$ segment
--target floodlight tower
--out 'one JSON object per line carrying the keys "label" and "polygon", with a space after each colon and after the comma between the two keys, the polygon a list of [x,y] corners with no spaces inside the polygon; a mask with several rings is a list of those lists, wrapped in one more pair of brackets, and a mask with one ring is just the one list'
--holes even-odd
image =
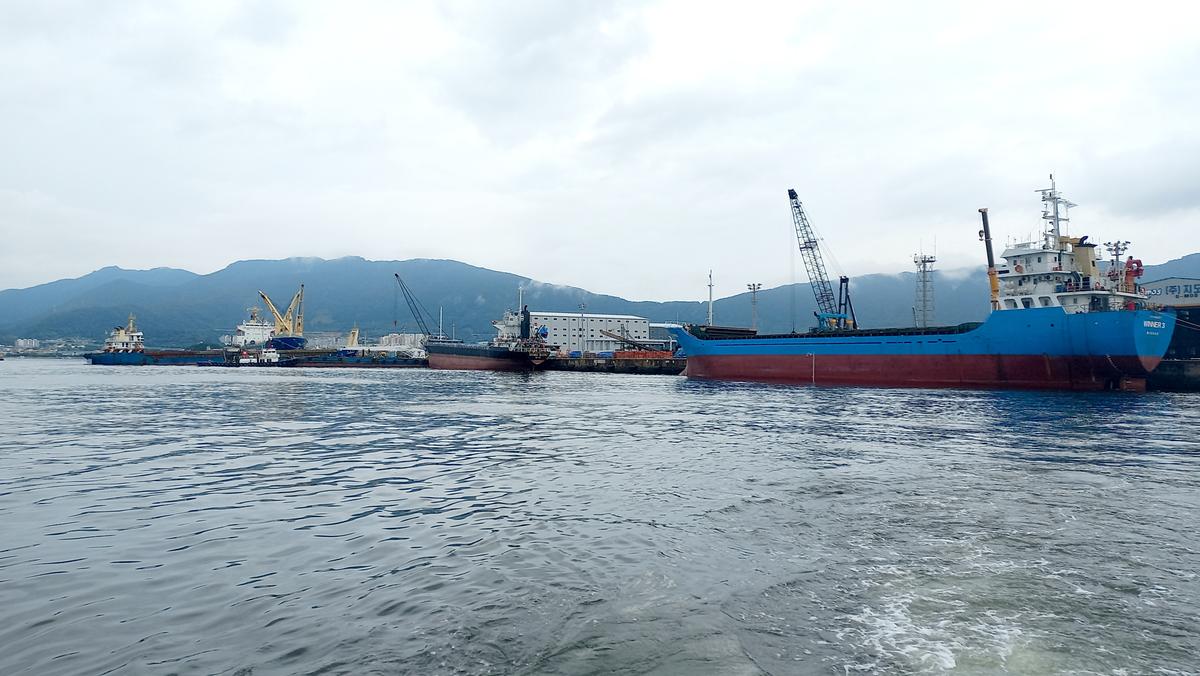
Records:
{"label": "floodlight tower", "polygon": [[1108,272],[1109,277],[1115,281],[1117,285],[1117,290],[1126,291],[1126,268],[1122,263],[1121,258],[1129,248],[1130,241],[1117,240],[1103,243],[1106,249],[1107,249],[1112,258]]}
{"label": "floodlight tower", "polygon": [[933,319],[934,311],[934,300],[932,280],[933,265],[936,261],[936,256],[920,253],[913,256],[914,263],[917,267],[918,273],[916,289],[916,303],[914,307],[914,320],[918,328],[928,328]]}
{"label": "floodlight tower", "polygon": [[762,287],[762,283],[750,283],[746,285],[751,294],[752,318],[752,328],[757,330],[757,293]]}

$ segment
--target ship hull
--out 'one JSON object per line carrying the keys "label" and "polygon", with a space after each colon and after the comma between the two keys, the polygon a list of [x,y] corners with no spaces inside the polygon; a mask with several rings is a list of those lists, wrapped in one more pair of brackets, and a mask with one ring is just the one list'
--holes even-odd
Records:
{"label": "ship hull", "polygon": [[1058,307],[994,312],[986,322],[973,328],[932,329],[922,333],[910,330],[832,333],[703,341],[680,329],[673,330],[688,357],[685,373],[689,378],[822,385],[846,385],[896,387],[940,387],[1090,390],[1119,389],[1144,390],[1146,377],[1163,358],[1176,322],[1172,314],[1143,311],[1100,312],[1068,315]]}
{"label": "ship hull", "polygon": [[294,366],[309,368],[419,368],[427,366],[427,360],[418,358],[384,356],[378,357],[364,356],[330,355],[310,358],[302,358],[294,362]]}
{"label": "ship hull", "polygon": [[299,336],[276,336],[267,341],[264,347],[267,349],[273,349],[281,351],[303,350],[306,346],[306,339]]}
{"label": "ship hull", "polygon": [[527,353],[504,348],[483,345],[445,344],[428,343],[426,347],[429,368],[447,370],[531,371],[543,368],[543,363],[531,359]]}
{"label": "ship hull", "polygon": [[92,365],[170,365],[183,366],[224,361],[224,353],[220,351],[146,351],[142,352],[101,352],[84,354],[84,356]]}

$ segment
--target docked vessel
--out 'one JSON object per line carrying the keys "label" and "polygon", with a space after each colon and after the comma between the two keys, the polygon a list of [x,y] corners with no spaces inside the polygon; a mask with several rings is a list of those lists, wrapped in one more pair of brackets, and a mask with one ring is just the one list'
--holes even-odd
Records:
{"label": "docked vessel", "polygon": [[359,344],[359,330],[357,326],[351,331],[344,347],[331,352],[316,354],[305,354],[294,361],[293,365],[303,367],[328,368],[332,367],[345,368],[408,368],[423,367],[428,365],[422,350],[401,346],[364,346]]}
{"label": "docked vessel", "polygon": [[93,365],[192,365],[209,362],[219,362],[224,360],[223,352],[216,350],[193,351],[185,350],[145,350],[143,333],[136,328],[135,317],[131,313],[125,327],[117,326],[110,332],[102,351],[82,355]]}
{"label": "docked vessel", "polygon": [[295,365],[300,357],[291,354],[286,358],[281,356],[278,350],[270,347],[266,347],[257,351],[252,351],[229,346],[223,352],[222,359],[203,362],[197,365],[208,367],[283,367]]}
{"label": "docked vessel", "polygon": [[262,319],[260,308],[256,306],[248,309],[250,317],[245,321],[237,325],[236,329],[233,335],[227,337],[226,345],[241,348],[260,348],[268,343],[275,335],[275,322]]}
{"label": "docked vessel", "polygon": [[303,307],[304,285],[301,284],[298,291],[293,297],[284,313],[280,313],[272,301],[263,291],[259,291],[260,296],[267,306],[274,320],[274,329],[272,335],[265,344],[266,348],[285,351],[302,350],[306,347],[307,342],[303,335],[304,320],[303,315]]}
{"label": "docked vessel", "polygon": [[988,260],[992,311],[984,322],[945,327],[862,330],[848,327],[842,318],[834,329],[825,324],[805,334],[759,335],[753,332],[721,331],[719,327],[689,326],[671,329],[688,358],[685,374],[690,378],[757,381],[821,385],[844,385],[1099,390],[1110,389],[1145,390],[1146,378],[1164,356],[1175,326],[1175,315],[1153,309],[1137,284],[1142,264],[1132,257],[1120,260],[1129,242],[1108,242],[1113,262],[1102,272],[1096,261],[1095,245],[1086,238],[1063,235],[1071,205],[1051,182],[1051,188],[1041,190],[1046,231],[1040,240],[1015,245],[1003,251],[1004,266],[995,266],[986,209],[981,209]]}
{"label": "docked vessel", "polygon": [[488,344],[468,344],[458,341],[431,338],[425,345],[429,367],[436,369],[520,371],[541,369],[557,347],[547,343],[545,330],[532,331],[530,313],[527,306],[523,306],[519,314],[507,310],[502,319],[492,322],[498,333]]}

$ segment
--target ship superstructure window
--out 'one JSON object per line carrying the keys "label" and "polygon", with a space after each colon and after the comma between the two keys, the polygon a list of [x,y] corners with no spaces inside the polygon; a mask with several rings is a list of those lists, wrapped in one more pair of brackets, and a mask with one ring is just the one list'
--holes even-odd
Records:
{"label": "ship superstructure window", "polygon": [[1039,298],[1039,301],[1043,307],[1048,307],[1052,305],[1051,297],[1043,296]]}
{"label": "ship superstructure window", "polygon": [[1017,304],[1014,299],[1005,299],[1005,304],[1008,309],[1017,309]]}

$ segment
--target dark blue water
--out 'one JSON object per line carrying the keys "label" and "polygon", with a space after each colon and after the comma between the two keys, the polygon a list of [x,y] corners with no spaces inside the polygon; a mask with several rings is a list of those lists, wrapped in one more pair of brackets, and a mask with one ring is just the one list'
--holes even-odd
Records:
{"label": "dark blue water", "polygon": [[455,372],[91,367],[74,361],[0,361],[0,674],[620,674],[963,673],[1195,673],[1200,661],[1200,397],[1174,394],[1100,395],[783,387],[696,383],[677,378],[550,373],[527,375]]}

